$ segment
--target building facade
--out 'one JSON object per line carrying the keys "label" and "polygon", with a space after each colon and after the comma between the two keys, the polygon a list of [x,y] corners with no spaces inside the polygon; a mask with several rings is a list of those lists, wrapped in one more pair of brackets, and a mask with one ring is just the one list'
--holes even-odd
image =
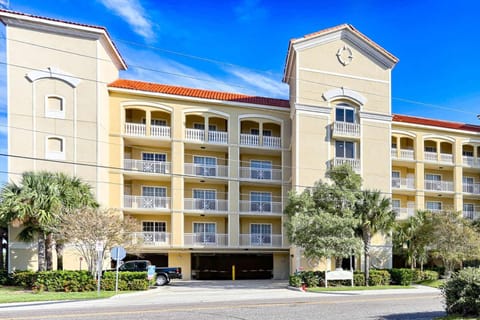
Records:
{"label": "building facade", "polygon": [[[290,98],[285,100],[173,86],[119,78],[119,72],[126,69],[126,65],[105,29],[2,10],[0,16],[7,29],[8,129],[9,179],[17,181],[19,173],[30,170],[62,171],[80,177],[91,184],[102,206],[119,209],[124,215],[133,217],[141,223],[143,229],[131,237],[141,242],[140,254],[158,265],[181,266],[186,279],[230,279],[234,265],[237,279],[275,278],[286,279],[290,273],[301,268],[333,268],[333,262],[325,261],[318,265],[304,259],[301,250],[290,245],[285,234],[283,208],[290,190],[300,191],[325,177],[326,171],[333,166],[348,163],[362,176],[364,188],[377,189],[391,198],[399,219],[404,219],[418,209],[462,211],[469,218],[478,218],[480,167],[480,127],[437,120],[391,114],[391,71],[399,60],[350,25],[341,25],[290,41],[283,80],[289,85]],[[9,270],[36,268],[36,246],[15,240],[19,227],[10,226]],[[391,240],[378,235],[374,239],[375,267],[392,267]],[[71,249],[64,262],[65,268],[78,269],[78,258]]]}

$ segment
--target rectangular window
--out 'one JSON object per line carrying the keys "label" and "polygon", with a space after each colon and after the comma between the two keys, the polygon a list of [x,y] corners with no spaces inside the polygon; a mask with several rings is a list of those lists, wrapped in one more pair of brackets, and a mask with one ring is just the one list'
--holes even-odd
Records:
{"label": "rectangular window", "polygon": [[465,175],[462,179],[463,183],[463,192],[472,193],[474,193],[474,178],[472,177],[465,177]]}
{"label": "rectangular window", "polygon": [[355,123],[354,122],[354,109],[341,107],[337,107],[336,110],[335,120],[341,122]]}
{"label": "rectangular window", "polygon": [[196,175],[207,176],[216,176],[217,166],[217,158],[213,157],[195,156],[194,157],[195,173]]}
{"label": "rectangular window", "polygon": [[194,204],[194,208],[197,210],[216,210],[216,190],[193,189]]}
{"label": "rectangular window", "polygon": [[250,161],[251,173],[251,179],[265,179],[270,180],[272,177],[272,165],[271,161],[256,160],[252,160]]}
{"label": "rectangular window", "polygon": [[268,192],[251,192],[250,195],[251,212],[271,212],[272,202],[272,194]]}
{"label": "rectangular window", "polygon": [[437,174],[426,174],[425,180],[426,179],[428,181],[440,181],[442,180],[441,175]]}
{"label": "rectangular window", "polygon": [[337,158],[340,158],[355,159],[355,144],[354,142],[346,141],[336,141],[335,144],[335,154]]}
{"label": "rectangular window", "polygon": [[272,228],[271,224],[251,224],[250,227],[250,240],[252,245],[271,245],[272,243],[271,238]]}
{"label": "rectangular window", "polygon": [[471,219],[473,219],[475,215],[475,208],[473,203],[464,203],[463,206],[463,217]]}
{"label": "rectangular window", "polygon": [[195,240],[195,243],[199,243],[206,244],[216,243],[216,224],[214,223],[194,223],[193,228]]}
{"label": "rectangular window", "polygon": [[471,151],[463,150],[462,153],[463,156],[473,157],[474,156],[473,151]]}
{"label": "rectangular window", "polygon": [[392,171],[392,187],[395,188],[399,188],[401,187],[401,183],[400,172],[398,171]]}
{"label": "rectangular window", "polygon": [[426,209],[433,212],[437,212],[442,210],[442,202],[432,201],[427,201],[426,204]]}
{"label": "rectangular window", "polygon": [[156,153],[150,153],[144,152],[143,154],[142,152],[143,167],[143,171],[146,172],[165,173],[166,171],[166,166],[160,162],[166,162],[166,154]]}
{"label": "rectangular window", "polygon": [[142,222],[142,226],[144,241],[147,242],[165,242],[166,240],[166,224],[165,222],[153,221],[144,221]]}
{"label": "rectangular window", "polygon": [[167,208],[167,198],[166,200],[167,189],[164,187],[142,186],[142,208]]}

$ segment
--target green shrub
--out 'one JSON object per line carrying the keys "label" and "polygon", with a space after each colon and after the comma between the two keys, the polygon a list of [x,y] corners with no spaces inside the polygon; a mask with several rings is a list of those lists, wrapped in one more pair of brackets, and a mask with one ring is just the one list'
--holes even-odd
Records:
{"label": "green shrub", "polygon": [[303,281],[307,286],[308,287],[317,287],[319,284],[319,278],[317,274],[315,272],[311,271],[308,271],[303,273]]}
{"label": "green shrub", "polygon": [[463,316],[480,316],[480,268],[467,268],[453,274],[451,279],[447,280],[442,288],[442,293],[445,298],[446,310],[447,314],[459,314]]}
{"label": "green shrub", "polygon": [[5,270],[0,270],[0,285],[5,285],[9,283],[9,276],[7,271]]}
{"label": "green shrub", "polygon": [[12,273],[11,274],[11,284],[15,286],[19,286],[24,288],[27,289],[31,289],[33,286],[35,282],[37,277],[37,273],[32,271],[17,271]]}
{"label": "green shrub", "polygon": [[[122,291],[131,290],[147,290],[153,280],[149,281],[147,278],[147,272],[119,272],[118,290]],[[108,291],[115,291],[115,282],[116,272],[105,272],[102,278],[101,286],[103,290]]]}
{"label": "green shrub", "polygon": [[149,284],[148,280],[144,279],[133,279],[129,284],[129,290],[133,290],[137,291],[144,290],[148,290],[149,286]]}
{"label": "green shrub", "polygon": [[399,269],[392,269],[390,270],[391,278],[392,283],[401,285],[406,286],[410,285],[412,283],[414,276],[414,270],[409,269],[405,268],[401,268]]}
{"label": "green shrub", "polygon": [[369,273],[369,285],[372,286],[385,286],[390,284],[391,280],[391,276],[389,271],[387,270],[383,270],[372,269]]}
{"label": "green shrub", "polygon": [[289,285],[293,287],[301,287],[302,283],[302,276],[300,274],[296,273],[294,274],[289,276]]}
{"label": "green shrub", "polygon": [[359,272],[357,271],[355,272],[354,273],[354,286],[365,286],[365,276],[363,272]]}
{"label": "green shrub", "polygon": [[31,288],[37,291],[64,291],[68,292],[73,291],[77,292],[86,291],[91,291],[95,290],[95,281],[88,271],[64,271],[58,270],[60,271],[50,271],[38,272],[36,275],[36,279]]}
{"label": "green shrub", "polygon": [[439,274],[437,271],[429,270],[425,270],[423,271],[419,270],[415,270],[413,278],[413,282],[419,282],[427,280],[436,280],[439,278]]}

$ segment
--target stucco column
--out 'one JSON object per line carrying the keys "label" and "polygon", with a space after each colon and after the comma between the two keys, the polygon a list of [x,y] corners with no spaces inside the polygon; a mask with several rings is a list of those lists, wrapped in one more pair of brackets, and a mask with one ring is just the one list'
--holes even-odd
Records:
{"label": "stucco column", "polygon": [[145,123],[146,127],[146,136],[151,136],[151,112],[152,111],[148,110],[144,112],[146,113],[145,117],[146,121]]}
{"label": "stucco column", "polygon": [[395,137],[396,141],[396,157],[399,158],[400,158],[401,144],[401,140],[400,136],[397,136]]}
{"label": "stucco column", "polygon": [[184,241],[184,217],[183,213],[184,185],[183,171],[184,163],[184,149],[183,142],[175,141],[172,144],[172,179],[171,190],[172,216],[171,221],[172,227],[172,245],[178,246],[182,246]]}
{"label": "stucco column", "polygon": [[417,162],[415,166],[415,187],[416,191],[415,196],[416,210],[423,210],[425,207],[425,202],[424,181],[424,166],[423,162]]}
{"label": "stucco column", "polygon": [[240,228],[239,204],[240,198],[240,188],[238,179],[239,175],[240,165],[239,150],[238,146],[233,146],[233,145],[229,147],[229,173],[230,179],[228,183],[228,201],[229,205],[228,218],[228,230],[229,246],[234,247],[239,246]]}
{"label": "stucco column", "polygon": [[453,210],[458,211],[464,210],[463,209],[463,169],[461,165],[457,164],[454,168],[454,190],[455,194],[454,199],[454,206]]}
{"label": "stucco column", "polygon": [[259,145],[262,146],[263,146],[263,123],[261,120],[259,123]]}
{"label": "stucco column", "polygon": [[437,160],[440,161],[441,161],[441,143],[440,141],[436,141],[437,156]]}
{"label": "stucco column", "polygon": [[207,114],[204,119],[204,126],[205,134],[204,132],[205,136],[205,142],[208,142],[209,140],[209,117]]}

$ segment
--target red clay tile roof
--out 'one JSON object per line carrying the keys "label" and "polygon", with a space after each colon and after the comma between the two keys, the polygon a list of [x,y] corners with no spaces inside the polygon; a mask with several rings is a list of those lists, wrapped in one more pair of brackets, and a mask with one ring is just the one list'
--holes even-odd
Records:
{"label": "red clay tile roof", "polygon": [[[105,33],[106,36],[111,44],[121,63],[127,70],[127,65],[113,41],[105,27],[80,23],[45,17],[24,13],[10,10],[0,9],[0,13],[6,13],[6,14],[22,16],[28,18],[38,19],[48,21],[67,24],[74,26],[84,27],[89,28],[97,29]],[[0,16],[0,20],[5,24],[5,23]]]}
{"label": "red clay tile roof", "polygon": [[207,90],[190,88],[146,82],[134,80],[119,79],[108,85],[109,87],[142,91],[175,95],[215,100],[239,102],[244,103],[279,107],[286,108],[291,108],[288,100],[246,95],[241,94]]}
{"label": "red clay tile roof", "polygon": [[393,115],[393,122],[407,123],[423,125],[430,126],[446,128],[450,129],[461,130],[476,132],[480,132],[480,126],[476,125],[454,122],[432,119],[417,117],[408,116],[402,115]]}

